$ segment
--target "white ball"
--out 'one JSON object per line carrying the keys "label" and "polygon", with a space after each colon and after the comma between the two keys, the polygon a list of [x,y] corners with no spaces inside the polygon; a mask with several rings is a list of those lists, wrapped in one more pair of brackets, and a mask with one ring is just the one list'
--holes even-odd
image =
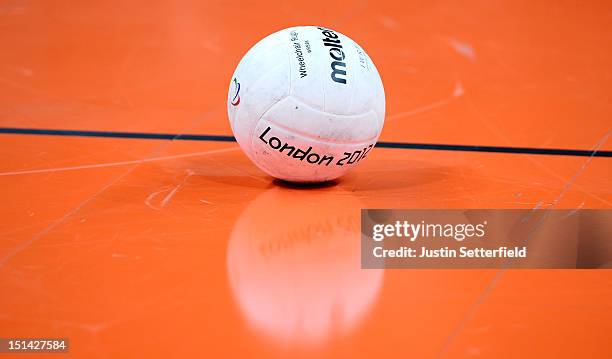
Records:
{"label": "white ball", "polygon": [[259,42],[243,57],[233,75],[228,95],[228,113],[232,129],[239,144],[250,159],[260,168],[273,177],[293,182],[321,182],[337,178],[364,160],[374,146],[383,127],[385,112],[385,96],[381,79],[372,61],[362,48],[347,36],[327,28],[309,26],[302,26],[285,29],[270,35]]}

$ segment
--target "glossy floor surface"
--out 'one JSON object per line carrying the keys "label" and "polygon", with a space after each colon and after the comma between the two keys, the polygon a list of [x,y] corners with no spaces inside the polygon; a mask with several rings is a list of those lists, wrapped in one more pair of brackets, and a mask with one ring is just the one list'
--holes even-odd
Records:
{"label": "glossy floor surface", "polygon": [[[612,208],[612,161],[609,157],[511,154],[483,152],[376,148],[356,170],[333,185],[317,188],[294,188],[272,180],[251,164],[234,142],[14,134],[0,133],[0,337],[69,337],[72,350],[60,357],[99,358],[293,357],[362,358],[609,358],[612,327],[612,272],[605,270],[363,270],[359,269],[359,208]],[[387,95],[387,121],[380,141],[410,143],[573,149],[611,151],[612,5],[608,2],[505,1],[339,2],[78,1],[72,2],[7,0],[0,3],[0,124],[2,128],[185,134],[231,135],[226,113],[226,96],[233,68],[252,44],[269,33],[291,25],[318,24],[348,34],[367,50],[380,71]]]}

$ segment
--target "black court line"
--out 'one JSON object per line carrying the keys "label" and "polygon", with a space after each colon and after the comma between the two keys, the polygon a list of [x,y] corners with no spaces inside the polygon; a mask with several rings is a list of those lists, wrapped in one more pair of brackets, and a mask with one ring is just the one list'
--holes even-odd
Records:
{"label": "black court line", "polygon": [[0,133],[9,134],[41,135],[62,136],[96,137],[117,138],[144,139],[179,140],[211,141],[228,142],[235,142],[235,138],[231,136],[215,135],[202,135],[180,134],[143,133],[131,132],[97,131],[69,130],[41,129],[17,128],[6,128],[0,127]]}
{"label": "black court line", "polygon": [[[593,157],[612,157],[612,151],[599,151],[568,149],[513,147],[487,146],[469,145],[429,144],[416,143],[390,142],[383,142],[376,143],[376,147],[396,149],[435,150],[498,153],[523,154],[546,155],[574,156]],[[55,136],[69,136],[92,137],[143,139],[178,140],[230,142],[236,142],[234,136],[216,135],[176,134],[151,133],[129,132],[101,131],[66,130],[44,129],[16,128],[8,128],[0,127],[0,134],[48,135]]]}

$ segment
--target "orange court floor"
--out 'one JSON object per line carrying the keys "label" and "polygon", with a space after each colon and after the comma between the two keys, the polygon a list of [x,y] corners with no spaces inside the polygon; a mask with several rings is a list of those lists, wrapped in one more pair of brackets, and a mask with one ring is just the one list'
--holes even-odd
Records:
{"label": "orange court floor", "polygon": [[[0,6],[0,219],[0,337],[69,337],[70,352],[51,357],[108,358],[315,357],[346,358],[611,358],[612,271],[606,270],[360,270],[358,221],[360,208],[612,208],[611,116],[612,112],[612,4],[608,1],[574,2],[540,1],[265,1],[80,1],[74,2],[6,0]],[[366,49],[380,71],[387,97],[387,117],[379,146],[352,172],[331,185],[305,188],[277,182],[256,168],[232,140],[226,112],[226,97],[232,71],[249,47],[268,34],[287,26],[322,25],[349,35]]]}

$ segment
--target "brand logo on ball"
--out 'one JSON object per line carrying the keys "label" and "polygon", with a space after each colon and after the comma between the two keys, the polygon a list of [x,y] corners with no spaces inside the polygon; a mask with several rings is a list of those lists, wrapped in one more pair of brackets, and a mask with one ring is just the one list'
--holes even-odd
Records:
{"label": "brand logo on ball", "polygon": [[237,106],[240,102],[240,95],[239,97],[240,91],[240,84],[235,77],[233,80],[234,86],[234,90],[235,94],[231,102],[231,103],[233,106]]}
{"label": "brand logo on ball", "polygon": [[[339,36],[332,30],[319,27],[318,28],[326,38],[322,39],[324,46],[330,47],[329,54],[334,61],[331,62],[331,79],[335,82],[343,84],[347,84],[346,77],[347,73],[346,71],[345,54],[342,49],[343,48]],[[345,76],[343,78],[339,76]]]}

